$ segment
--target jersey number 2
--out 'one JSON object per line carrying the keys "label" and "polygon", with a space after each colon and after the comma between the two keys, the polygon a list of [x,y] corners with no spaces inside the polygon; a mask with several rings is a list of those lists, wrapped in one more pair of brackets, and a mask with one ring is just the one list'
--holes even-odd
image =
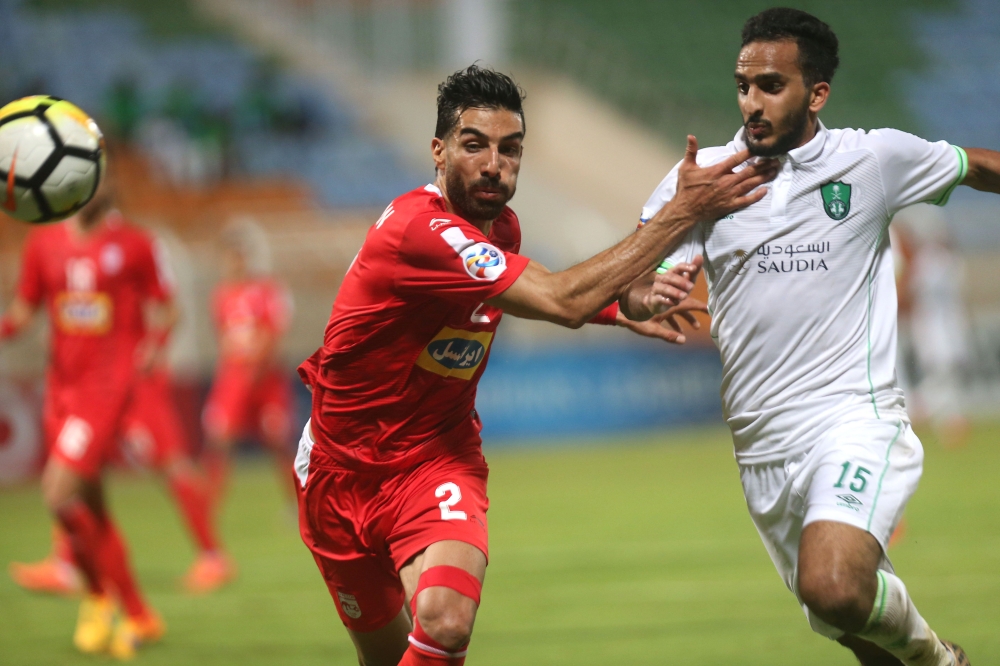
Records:
{"label": "jersey number 2", "polygon": [[462,495],[459,487],[454,482],[448,482],[439,486],[435,491],[435,497],[441,498],[448,494],[448,497],[439,503],[442,520],[467,520],[467,514],[463,511],[455,511],[451,508],[462,500]]}

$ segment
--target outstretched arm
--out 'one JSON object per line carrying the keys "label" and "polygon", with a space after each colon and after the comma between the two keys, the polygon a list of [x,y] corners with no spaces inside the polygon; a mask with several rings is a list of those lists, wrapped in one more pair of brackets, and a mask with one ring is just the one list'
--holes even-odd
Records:
{"label": "outstretched arm", "polygon": [[968,172],[962,184],[977,190],[996,193],[1000,193],[1000,152],[979,148],[965,148],[968,159]]}
{"label": "outstretched arm", "polygon": [[611,248],[567,270],[553,273],[537,262],[532,262],[509,288],[487,302],[515,316],[545,320],[572,328],[580,327],[603,308],[618,298],[630,283],[653,269],[660,260],[678,245],[692,226],[701,220],[715,220],[758,201],[766,194],[765,188],[756,188],[775,177],[775,161],[762,161],[734,173],[735,168],[750,158],[749,151],[743,151],[718,164],[705,168],[697,167],[697,141],[689,136],[685,158],[679,169],[677,195],[638,231]]}

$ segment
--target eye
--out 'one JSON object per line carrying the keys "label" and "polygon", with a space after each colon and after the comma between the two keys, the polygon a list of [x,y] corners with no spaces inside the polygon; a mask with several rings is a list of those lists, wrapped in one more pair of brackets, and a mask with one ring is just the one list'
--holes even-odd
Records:
{"label": "eye", "polygon": [[749,84],[745,82],[739,81],[741,82],[737,82],[737,86],[739,93],[744,95],[748,94],[749,90]]}

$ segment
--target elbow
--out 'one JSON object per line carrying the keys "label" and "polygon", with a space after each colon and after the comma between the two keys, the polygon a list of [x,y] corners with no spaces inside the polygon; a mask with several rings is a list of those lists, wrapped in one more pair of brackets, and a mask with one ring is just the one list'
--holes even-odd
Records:
{"label": "elbow", "polygon": [[578,329],[582,327],[592,319],[595,313],[591,312],[587,307],[588,304],[571,301],[567,302],[565,300],[555,313],[554,322],[564,327],[572,329]]}

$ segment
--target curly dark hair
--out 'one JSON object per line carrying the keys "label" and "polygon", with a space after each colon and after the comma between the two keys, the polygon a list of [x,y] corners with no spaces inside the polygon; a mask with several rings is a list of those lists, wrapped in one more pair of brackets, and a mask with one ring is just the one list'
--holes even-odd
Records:
{"label": "curly dark hair", "polygon": [[771,8],[756,15],[747,20],[742,30],[742,47],[753,42],[770,42],[786,40],[793,40],[797,43],[799,51],[799,65],[807,87],[819,82],[830,82],[839,64],[838,50],[839,46],[838,38],[829,25],[807,12],[790,8]]}
{"label": "curly dark hair", "polygon": [[438,86],[436,137],[443,140],[456,126],[461,113],[470,108],[505,109],[520,115],[524,129],[524,115],[522,105],[525,95],[522,89],[508,76],[491,69],[472,64],[468,68],[456,71]]}

